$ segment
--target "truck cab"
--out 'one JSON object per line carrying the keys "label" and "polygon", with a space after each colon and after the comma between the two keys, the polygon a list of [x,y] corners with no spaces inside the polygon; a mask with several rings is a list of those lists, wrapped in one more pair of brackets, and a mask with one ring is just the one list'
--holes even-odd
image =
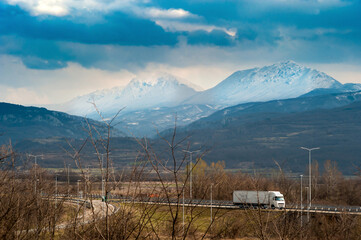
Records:
{"label": "truck cab", "polygon": [[285,208],[285,201],[284,197],[281,193],[276,191],[272,191],[270,195],[270,207],[273,208],[277,208],[281,209]]}

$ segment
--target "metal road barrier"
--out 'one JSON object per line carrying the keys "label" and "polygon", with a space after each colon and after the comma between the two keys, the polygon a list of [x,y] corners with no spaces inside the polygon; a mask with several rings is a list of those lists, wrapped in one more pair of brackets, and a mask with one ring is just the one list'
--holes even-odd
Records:
{"label": "metal road barrier", "polygon": [[[346,214],[361,215],[361,206],[338,206],[318,205],[314,205],[310,208],[307,206],[303,206],[302,209],[299,205],[293,204],[288,204],[289,207],[282,209],[272,209],[270,208],[262,210],[271,211],[278,211],[299,212],[303,212],[331,214]],[[152,204],[169,205],[183,205],[183,198],[175,199],[171,199],[155,197],[144,197],[134,198],[127,196],[108,194],[107,199],[108,202],[140,203]],[[193,199],[184,199],[184,205],[186,206],[209,207],[229,209],[253,209],[256,208],[251,206],[247,207],[242,207],[234,205],[232,201],[218,200]],[[99,194],[92,194],[87,196],[94,199],[103,197]],[[68,195],[69,198],[78,197],[75,195]]]}
{"label": "metal road barrier", "polygon": [[[314,205],[309,209],[307,205],[302,208],[298,205],[287,204],[290,206],[283,209],[265,209],[263,210],[282,211],[306,212],[319,213],[340,213],[361,215],[361,206],[338,206],[318,205]],[[109,195],[108,197],[109,201],[116,202],[125,202],[132,203],[130,202],[139,203],[150,203],[168,205],[166,204],[175,205],[183,205],[183,199],[150,198],[150,197],[139,198],[135,198],[127,197],[119,195]],[[242,207],[234,205],[232,201],[215,200],[209,201],[211,200],[188,199],[184,199],[184,205],[192,206],[209,207],[211,206],[216,208],[239,209],[243,209]],[[100,195],[95,195],[92,197],[100,197]],[[250,206],[250,209],[255,208]]]}

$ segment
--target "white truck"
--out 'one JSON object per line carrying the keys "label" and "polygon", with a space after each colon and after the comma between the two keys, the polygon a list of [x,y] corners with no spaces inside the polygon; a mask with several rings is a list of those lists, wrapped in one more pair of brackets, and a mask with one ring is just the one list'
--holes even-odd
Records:
{"label": "white truck", "polygon": [[233,203],[234,205],[238,205],[241,207],[255,207],[270,208],[275,209],[273,208],[278,208],[280,209],[285,208],[285,203],[284,196],[278,191],[234,191],[233,194]]}

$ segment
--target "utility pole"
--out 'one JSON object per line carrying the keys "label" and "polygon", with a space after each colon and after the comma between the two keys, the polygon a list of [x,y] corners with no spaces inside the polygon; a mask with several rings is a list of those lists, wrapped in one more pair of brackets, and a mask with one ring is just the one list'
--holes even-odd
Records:
{"label": "utility pole", "polygon": [[303,199],[302,194],[303,186],[302,188],[303,183],[303,179],[302,181],[303,175],[300,175],[301,181],[300,196],[300,208],[301,216],[300,220],[301,224],[301,228],[303,227],[302,216],[303,218],[302,210],[303,212],[302,208],[303,209],[302,203]]}
{"label": "utility pole", "polygon": [[84,196],[85,200],[87,200],[88,194],[88,183],[90,183],[90,170],[89,166],[91,165],[88,165],[87,168],[87,173],[85,183],[85,187]]}
{"label": "utility pole", "polygon": [[68,184],[67,189],[67,195],[69,198],[69,194],[70,182],[70,175],[69,177],[70,171],[70,164],[68,164],[67,171],[67,186]]}
{"label": "utility pole", "polygon": [[90,170],[89,166],[91,165],[88,165],[87,168],[87,174],[85,182],[85,186],[84,189],[85,187],[84,194],[85,194],[84,197],[85,202],[84,202],[85,204],[83,206],[83,222],[85,222],[85,215],[86,207],[86,203],[88,196],[88,189],[87,184],[90,183]]}
{"label": "utility pole", "polygon": [[183,226],[182,224],[183,228],[183,237],[184,235],[185,221],[185,212],[184,207],[185,209],[184,203],[185,205],[184,197],[185,187],[183,182],[182,194],[183,196],[183,204],[182,208],[183,212],[182,210],[183,220]]}
{"label": "utility pole", "polygon": [[192,159],[192,154],[195,153],[199,152],[200,150],[191,151],[185,150],[182,151],[190,154],[190,161],[189,165],[190,169],[190,198],[192,201],[192,174],[193,176],[192,172],[193,168],[192,164],[193,166]]}
{"label": "utility pole", "polygon": [[210,187],[210,198],[211,202],[210,213],[210,220],[211,220],[210,224],[212,224],[213,217],[212,210],[213,203],[212,200],[212,194],[213,182]]}
{"label": "utility pole", "polygon": [[57,174],[55,177],[55,203],[57,204],[58,189],[57,184],[58,186],[57,179]]}
{"label": "utility pole", "polygon": [[104,181],[103,166],[104,159],[104,155],[109,154],[111,153],[94,153],[97,155],[101,155],[101,167],[100,165],[101,170],[101,174],[102,190],[102,198],[105,202],[106,195],[105,197]]}
{"label": "utility pole", "polygon": [[[310,217],[310,210],[308,207],[307,216],[307,221],[309,221]],[[306,189],[307,196],[306,196],[308,200],[309,198],[309,187],[305,187]]]}
{"label": "utility pole", "polygon": [[317,147],[315,148],[311,148],[301,147],[301,149],[306,150],[309,152],[309,190],[308,188],[309,192],[309,202],[308,211],[309,209],[308,214],[308,222],[310,219],[310,210],[312,205],[311,188],[312,179],[311,176],[311,166],[312,168],[311,161],[311,153],[313,150],[317,150],[321,148]]}
{"label": "utility pole", "polygon": [[80,196],[79,189],[79,184],[81,180],[77,180],[77,208],[79,212],[79,200]]}
{"label": "utility pole", "polygon": [[43,157],[42,153],[41,155],[36,155],[28,154],[29,157],[34,157],[34,159],[35,165],[34,163],[35,171],[35,178],[34,191],[36,195],[37,193],[37,157]]}
{"label": "utility pole", "polygon": [[104,181],[102,178],[102,199],[105,203],[106,200],[105,198],[104,187]]}
{"label": "utility pole", "polygon": [[[38,182],[37,173],[37,157],[41,157],[44,155],[40,154],[42,155],[36,155],[28,154],[29,157],[34,157],[35,165],[34,164],[35,168],[35,181],[34,185],[35,199],[36,206],[38,206],[38,202],[37,189],[37,183],[38,185],[37,180]],[[37,219],[36,225],[37,229],[39,225],[39,219]],[[36,238],[38,238],[38,231],[36,231]]]}

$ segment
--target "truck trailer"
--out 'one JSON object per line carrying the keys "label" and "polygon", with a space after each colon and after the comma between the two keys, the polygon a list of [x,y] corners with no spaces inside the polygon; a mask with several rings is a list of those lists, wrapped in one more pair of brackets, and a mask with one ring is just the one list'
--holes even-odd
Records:
{"label": "truck trailer", "polygon": [[270,208],[275,209],[273,208],[278,208],[280,209],[285,208],[285,203],[284,196],[278,191],[242,191],[238,190],[233,192],[233,203],[234,205],[238,205],[241,207],[255,207]]}

